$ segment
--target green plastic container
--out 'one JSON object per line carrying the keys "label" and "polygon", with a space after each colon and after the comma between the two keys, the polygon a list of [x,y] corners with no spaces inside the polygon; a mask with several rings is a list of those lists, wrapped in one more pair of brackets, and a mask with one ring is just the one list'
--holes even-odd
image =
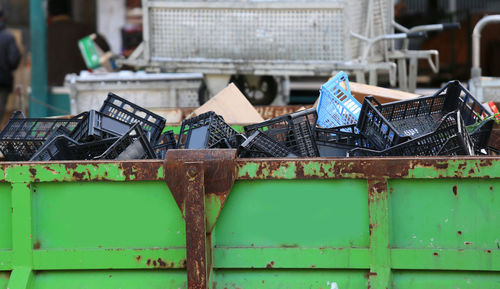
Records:
{"label": "green plastic container", "polygon": [[245,288],[318,288],[329,289],[378,288],[431,289],[454,288],[500,288],[500,157],[467,158],[299,159],[233,160],[227,152],[218,151],[169,151],[166,161],[23,163],[0,163],[0,289],[90,288]]}

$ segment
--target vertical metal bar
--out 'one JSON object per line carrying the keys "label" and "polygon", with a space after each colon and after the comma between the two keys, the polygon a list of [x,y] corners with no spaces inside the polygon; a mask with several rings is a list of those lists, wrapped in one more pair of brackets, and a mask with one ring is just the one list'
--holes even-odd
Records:
{"label": "vertical metal bar", "polygon": [[150,17],[149,13],[150,13],[149,1],[145,0],[142,0],[143,26],[143,39],[144,49],[143,53],[144,59],[145,60],[149,63],[151,59],[150,60],[151,55],[150,42]]}
{"label": "vertical metal bar", "polygon": [[370,69],[369,74],[369,84],[372,85],[376,86],[378,81],[377,76],[377,72],[375,68],[374,69]]}
{"label": "vertical metal bar", "polygon": [[206,244],[205,212],[204,171],[203,162],[185,162],[184,166],[186,189],[185,213],[186,227],[187,275],[189,289],[207,289],[207,267]]}
{"label": "vertical metal bar", "polygon": [[399,59],[398,60],[398,65],[397,70],[398,68],[399,87],[402,91],[406,91],[407,89],[407,79],[406,58],[401,58]]}
{"label": "vertical metal bar", "polygon": [[418,70],[418,60],[416,57],[412,57],[411,59],[410,57],[409,72],[409,78],[408,91],[414,93],[416,89],[416,85]]}
{"label": "vertical metal bar", "polygon": [[30,40],[32,65],[31,68],[31,95],[29,105],[29,115],[32,117],[40,117],[47,116],[47,107],[42,105],[48,103],[47,62],[47,41],[45,9],[43,0],[30,0]]}
{"label": "vertical metal bar", "polygon": [[32,191],[30,183],[19,182],[19,183],[11,183],[12,193],[12,237],[13,263],[14,267],[21,266],[31,267],[32,265],[33,242],[32,235],[32,222],[31,201]]}
{"label": "vertical metal bar", "polygon": [[34,276],[33,272],[30,268],[24,267],[18,267],[13,270],[10,276],[9,281],[7,287],[9,289],[31,289],[33,286]]}
{"label": "vertical metal bar", "polygon": [[31,269],[33,262],[32,213],[31,205],[32,187],[30,183],[20,182],[15,182],[11,184],[12,220],[12,249],[13,253],[12,258],[13,268],[14,268],[9,281],[8,288],[13,289],[26,289],[31,287],[33,279],[33,273]]}
{"label": "vertical metal bar", "polygon": [[377,289],[382,289],[391,288],[391,280],[390,247],[388,204],[388,191],[386,179],[368,179],[369,201],[369,219],[370,241],[370,264],[369,282],[370,288]]}
{"label": "vertical metal bar", "polygon": [[356,78],[356,82],[365,84],[366,83],[365,76],[365,72],[361,70],[356,70],[355,73]]}

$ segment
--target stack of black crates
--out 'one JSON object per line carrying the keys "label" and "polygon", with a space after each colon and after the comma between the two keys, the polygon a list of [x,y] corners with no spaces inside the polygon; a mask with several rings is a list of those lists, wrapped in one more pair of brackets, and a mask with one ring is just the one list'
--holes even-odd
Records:
{"label": "stack of black crates", "polygon": [[69,160],[151,159],[158,158],[164,148],[173,148],[169,135],[161,136],[166,120],[160,116],[136,105],[110,92],[99,111],[92,110],[68,119],[26,118],[19,112],[15,112],[5,127],[0,133],[0,149],[6,161],[36,161]]}
{"label": "stack of black crates", "polygon": [[223,117],[212,111],[182,121],[177,141],[173,131],[164,131],[166,120],[160,116],[136,105],[110,92],[99,111],[92,110],[68,119],[26,118],[17,111],[0,134],[0,150],[7,161],[92,160],[164,159],[168,149],[237,149],[239,157],[252,158],[262,158],[374,156],[427,156],[480,155],[489,153],[488,143],[494,123],[491,113],[479,102],[457,81],[451,81],[433,95],[403,101],[381,104],[373,97],[366,97],[363,102],[357,123],[327,128],[318,126],[318,112],[316,107],[281,116],[260,123],[244,126],[244,133],[239,133],[224,121]]}

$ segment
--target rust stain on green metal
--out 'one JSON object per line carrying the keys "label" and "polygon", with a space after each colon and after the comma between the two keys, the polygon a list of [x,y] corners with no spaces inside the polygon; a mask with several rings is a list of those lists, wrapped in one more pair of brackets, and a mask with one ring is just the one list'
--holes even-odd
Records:
{"label": "rust stain on green metal", "polygon": [[164,177],[163,168],[160,162],[148,161],[150,162],[93,162],[71,163],[67,162],[42,164],[36,163],[13,165],[5,165],[1,171],[5,173],[5,180],[12,182],[47,182],[80,181],[121,181],[144,180],[162,180]]}
{"label": "rust stain on green metal", "polygon": [[5,174],[5,170],[2,168],[0,168],[0,181],[5,181],[6,177]]}
{"label": "rust stain on green metal", "polygon": [[473,160],[455,159],[445,160],[436,162],[431,165],[427,165],[424,163],[416,163],[408,172],[409,177],[424,178],[436,178],[459,177],[484,178],[492,178],[500,176],[500,163],[497,159],[486,158],[482,159],[471,159]]}
{"label": "rust stain on green metal", "polygon": [[163,179],[165,178],[164,167],[162,166],[161,165],[158,169],[156,177],[158,179]]}
{"label": "rust stain on green metal", "polygon": [[222,207],[222,202],[220,198],[218,198],[218,196],[214,194],[210,194],[205,196],[205,202],[206,220],[207,226],[209,233],[213,228],[221,211]]}
{"label": "rust stain on green metal", "polygon": [[264,162],[254,162],[250,161],[243,163],[238,163],[237,178],[265,178],[288,179],[292,179],[296,178],[297,174],[297,165],[295,161],[286,161]]}
{"label": "rust stain on green metal", "polygon": [[[294,159],[236,160],[238,182],[233,187],[225,209],[217,196],[210,194],[204,202],[208,227],[221,215],[215,229],[215,244],[213,248],[214,280],[224,287],[261,288],[264,280],[266,288],[329,288],[327,282],[335,281],[339,288],[428,288],[433,287],[496,288],[500,269],[500,245],[498,241],[500,158],[484,157],[462,158]],[[1,210],[14,214],[12,233],[2,237],[11,240],[17,252],[8,248],[0,250],[0,270],[13,272],[14,284],[21,284],[31,276],[29,269],[23,272],[20,268],[30,268],[45,278],[36,278],[36,288],[51,288],[47,278],[53,278],[53,287],[63,281],[69,288],[80,282],[91,288],[103,288],[102,280],[92,279],[110,268],[119,269],[107,274],[114,280],[119,275],[152,287],[153,274],[175,276],[176,283],[168,288],[185,288],[185,236],[183,220],[172,197],[163,182],[164,174],[163,162],[159,161],[115,162],[7,163],[0,165],[0,181],[12,182],[11,188],[6,184]],[[46,236],[40,248],[26,236]],[[77,240],[68,230],[92,232]],[[92,207],[93,215],[74,211],[79,206],[83,208]],[[367,234],[371,239],[361,248],[359,244]],[[53,222],[64,210],[66,218]],[[80,182],[72,184],[49,184],[53,182]],[[121,288],[133,288],[127,280]],[[109,247],[100,248],[106,238]],[[158,284],[167,284],[164,279],[158,279]],[[0,288],[5,277],[0,275]],[[327,245],[317,245],[319,239]],[[350,214],[355,214],[355,218],[346,218]],[[102,233],[96,234],[96,225]],[[361,216],[356,209],[365,213]]]}
{"label": "rust stain on green metal", "polygon": [[401,158],[358,159],[309,159],[279,160],[275,159],[265,160],[237,160],[238,171],[237,175],[239,179],[296,179],[323,178],[412,178],[452,178],[459,177],[482,178],[491,178],[500,177],[500,161],[496,158],[487,157],[483,158],[471,158],[441,159],[421,158],[417,159]]}

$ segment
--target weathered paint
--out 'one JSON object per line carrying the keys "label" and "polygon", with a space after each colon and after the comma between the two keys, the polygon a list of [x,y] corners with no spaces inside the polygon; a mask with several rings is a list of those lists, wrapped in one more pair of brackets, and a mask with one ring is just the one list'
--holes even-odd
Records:
{"label": "weathered paint", "polygon": [[189,289],[203,289],[207,288],[207,268],[206,230],[205,213],[205,198],[204,181],[205,175],[203,162],[190,162],[184,164],[184,169],[183,171],[185,175],[183,181],[185,185],[185,209],[184,213],[186,221],[186,235],[187,275],[188,280],[187,283]]}
{"label": "weathered paint", "polygon": [[197,151],[180,149],[182,150],[168,150],[164,164],[165,170],[165,179],[182,213],[187,209],[185,205],[187,196],[186,187],[185,176],[187,172],[185,166],[186,163],[199,162],[203,163],[204,186],[206,213],[207,233],[211,232],[224,205],[235,179],[235,166],[236,150],[219,149],[211,150],[201,150]]}
{"label": "weathered paint", "polygon": [[[234,160],[235,181],[224,205],[216,195],[205,195],[203,214],[214,223],[213,233],[206,235],[207,279],[210,288],[341,288],[496,288],[500,281],[500,213],[498,209],[500,197],[500,157],[471,158],[300,159]],[[180,210],[165,181],[166,172],[163,161],[114,162],[0,163],[0,217],[0,284],[0,288],[67,288],[140,287],[187,288],[186,224]],[[208,187],[205,180],[201,188],[190,190],[194,192]]]}
{"label": "weathered paint", "polygon": [[326,159],[322,158],[294,160],[287,159],[259,160],[247,160],[241,159],[237,161],[237,179],[310,179],[355,178],[367,179],[372,178],[410,178],[414,179],[425,178],[500,178],[500,171],[497,157],[471,157],[467,159],[461,158],[435,158],[423,157],[418,159],[410,158],[360,158],[338,159]]}

